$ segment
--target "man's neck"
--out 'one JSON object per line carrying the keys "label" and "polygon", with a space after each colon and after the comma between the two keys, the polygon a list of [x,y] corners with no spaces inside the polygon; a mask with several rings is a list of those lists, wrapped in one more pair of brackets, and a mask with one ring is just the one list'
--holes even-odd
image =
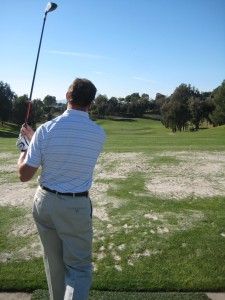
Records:
{"label": "man's neck", "polygon": [[81,111],[88,112],[88,107],[84,107],[76,105],[73,105],[69,103],[68,102],[67,109],[72,109]]}

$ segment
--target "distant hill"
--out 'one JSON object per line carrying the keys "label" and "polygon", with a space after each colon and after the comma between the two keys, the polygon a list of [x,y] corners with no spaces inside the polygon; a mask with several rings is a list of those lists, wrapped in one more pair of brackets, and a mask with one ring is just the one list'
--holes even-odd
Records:
{"label": "distant hill", "polygon": [[66,104],[68,102],[64,99],[60,99],[62,100],[56,100],[58,104],[59,103]]}

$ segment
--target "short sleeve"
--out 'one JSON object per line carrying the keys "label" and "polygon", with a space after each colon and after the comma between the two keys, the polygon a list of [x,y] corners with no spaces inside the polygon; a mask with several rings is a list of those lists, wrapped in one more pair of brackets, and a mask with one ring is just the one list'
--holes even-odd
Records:
{"label": "short sleeve", "polygon": [[41,165],[42,160],[41,149],[41,141],[42,143],[41,134],[41,128],[39,127],[32,138],[31,142],[29,146],[27,154],[24,163],[32,167],[37,168]]}

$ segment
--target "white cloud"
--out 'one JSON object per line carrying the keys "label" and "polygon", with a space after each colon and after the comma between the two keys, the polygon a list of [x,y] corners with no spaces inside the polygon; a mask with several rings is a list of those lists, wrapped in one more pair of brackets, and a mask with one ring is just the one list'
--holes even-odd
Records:
{"label": "white cloud", "polygon": [[64,51],[50,50],[51,51],[47,51],[47,53],[59,55],[69,56],[73,56],[85,58],[94,59],[107,59],[107,57],[100,55],[93,54],[89,53],[71,52]]}
{"label": "white cloud", "polygon": [[102,75],[105,74],[101,71],[94,71],[92,72],[98,75]]}

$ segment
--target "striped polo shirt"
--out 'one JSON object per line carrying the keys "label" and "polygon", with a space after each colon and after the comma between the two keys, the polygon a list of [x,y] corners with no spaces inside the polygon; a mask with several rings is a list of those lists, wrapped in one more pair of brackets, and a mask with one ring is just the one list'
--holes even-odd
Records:
{"label": "striped polo shirt", "polygon": [[38,180],[40,184],[50,189],[65,193],[75,193],[87,191],[91,186],[93,178],[93,171],[99,155],[102,149],[105,139],[105,134],[102,128],[89,119],[89,113],[72,109],[68,109],[60,116],[40,126],[36,131],[31,141],[25,160],[26,164],[35,168],[42,166],[42,170]]}

